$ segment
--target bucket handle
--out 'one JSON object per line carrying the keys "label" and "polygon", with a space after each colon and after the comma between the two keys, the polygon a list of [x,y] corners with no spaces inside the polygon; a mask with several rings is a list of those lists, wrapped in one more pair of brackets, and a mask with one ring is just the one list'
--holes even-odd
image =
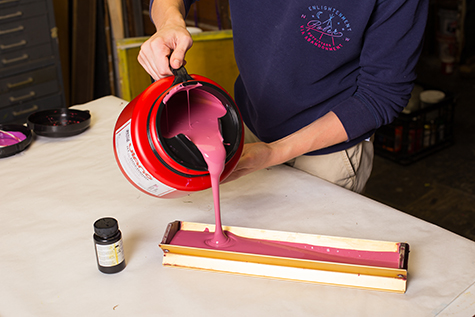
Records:
{"label": "bucket handle", "polygon": [[172,72],[174,76],[174,80],[172,84],[172,86],[174,86],[178,84],[186,82],[193,79],[187,72],[184,66],[182,66],[178,69],[174,69],[170,67]]}

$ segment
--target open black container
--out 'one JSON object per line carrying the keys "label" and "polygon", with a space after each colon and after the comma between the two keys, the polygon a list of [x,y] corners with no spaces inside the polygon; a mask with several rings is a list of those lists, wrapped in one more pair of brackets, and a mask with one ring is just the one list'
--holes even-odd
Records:
{"label": "open black container", "polygon": [[80,110],[64,108],[47,110],[34,113],[29,116],[27,121],[29,128],[39,135],[50,137],[67,137],[76,135],[82,133],[89,127],[91,116],[89,110]]}

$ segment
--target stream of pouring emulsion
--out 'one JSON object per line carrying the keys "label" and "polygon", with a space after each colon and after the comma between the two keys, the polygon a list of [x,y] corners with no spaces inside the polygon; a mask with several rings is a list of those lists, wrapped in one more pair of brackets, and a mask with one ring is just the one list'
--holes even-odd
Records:
{"label": "stream of pouring emulsion", "polygon": [[[187,86],[180,89],[186,91],[186,109],[176,103],[167,106],[167,113],[174,114],[169,119],[168,128],[164,136],[168,138],[179,134],[183,134],[195,144],[202,154],[207,164],[211,180],[215,212],[215,230],[213,238],[205,240],[208,245],[216,247],[222,247],[232,242],[224,233],[222,229],[221,219],[219,185],[221,175],[224,169],[226,153],[223,143],[223,138],[221,133],[218,119],[222,117],[226,114],[227,110],[218,99],[208,92],[201,90],[192,90],[195,86]],[[192,92],[192,108],[190,105],[190,89]]]}

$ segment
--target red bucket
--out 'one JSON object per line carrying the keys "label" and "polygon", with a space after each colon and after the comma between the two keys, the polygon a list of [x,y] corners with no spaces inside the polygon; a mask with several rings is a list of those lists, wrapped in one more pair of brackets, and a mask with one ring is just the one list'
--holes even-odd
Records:
{"label": "red bucket", "polygon": [[116,160],[123,174],[136,188],[152,196],[164,198],[174,198],[212,187],[206,163],[200,151],[187,137],[182,134],[169,138],[165,138],[162,132],[172,114],[185,106],[189,106],[193,111],[193,98],[202,94],[212,95],[213,100],[221,103],[227,110],[226,115],[218,119],[226,151],[226,159],[224,171],[221,176],[221,181],[230,175],[237,164],[242,153],[244,134],[242,119],[238,109],[232,97],[221,87],[211,80],[199,75],[188,75],[183,67],[174,72],[174,76],[161,79],[151,85],[125,107],[117,120],[114,132],[114,149]]}

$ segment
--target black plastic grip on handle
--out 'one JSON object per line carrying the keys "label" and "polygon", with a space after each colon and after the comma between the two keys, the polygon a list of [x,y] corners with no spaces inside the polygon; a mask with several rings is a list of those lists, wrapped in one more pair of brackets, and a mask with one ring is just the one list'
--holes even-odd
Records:
{"label": "black plastic grip on handle", "polygon": [[174,80],[172,84],[172,86],[174,86],[178,84],[186,82],[193,79],[187,72],[184,66],[181,66],[179,69],[175,69],[171,68],[171,70],[174,76]]}

